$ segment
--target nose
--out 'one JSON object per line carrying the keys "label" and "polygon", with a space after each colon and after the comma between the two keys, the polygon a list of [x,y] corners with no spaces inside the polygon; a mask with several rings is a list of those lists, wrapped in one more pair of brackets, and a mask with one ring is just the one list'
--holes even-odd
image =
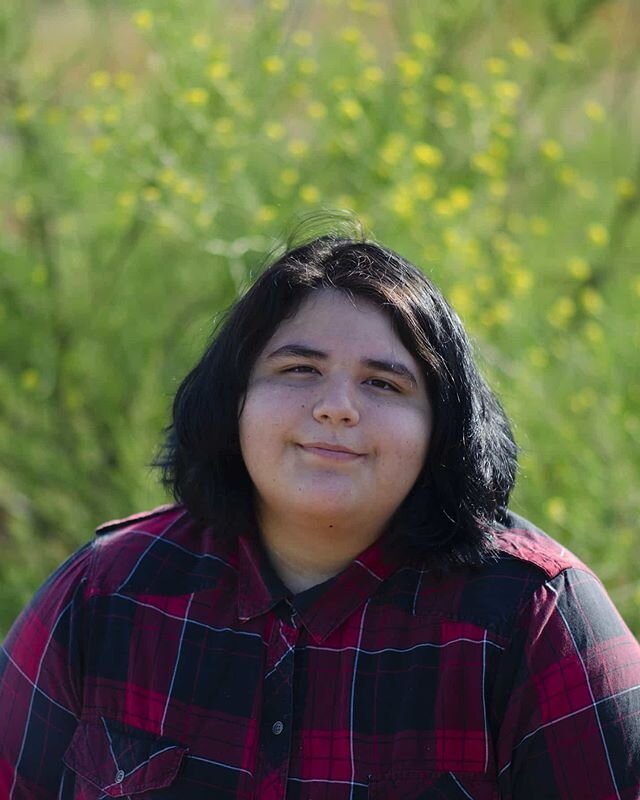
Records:
{"label": "nose", "polygon": [[338,379],[324,381],[313,408],[314,419],[319,422],[333,424],[355,425],[359,422],[360,414],[357,404],[353,395],[353,388],[347,379]]}

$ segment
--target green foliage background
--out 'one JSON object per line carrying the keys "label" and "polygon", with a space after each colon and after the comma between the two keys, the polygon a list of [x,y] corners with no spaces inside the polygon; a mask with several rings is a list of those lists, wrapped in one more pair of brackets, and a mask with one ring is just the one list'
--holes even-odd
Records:
{"label": "green foliage background", "polygon": [[597,570],[635,633],[640,631],[639,539],[640,350],[638,249],[640,244],[640,9],[632,0],[532,0],[526,3],[501,0],[329,0],[242,2],[195,0],[56,2],[7,0],[0,11],[0,203],[3,211],[0,251],[0,628],[6,628],[46,574],[103,521],[165,501],[150,468],[177,384],[204,346],[215,317],[242,290],[293,214],[323,206],[353,208],[375,236],[424,268],[447,293],[475,338],[482,363],[512,417],[524,452],[514,508],[545,527]]}

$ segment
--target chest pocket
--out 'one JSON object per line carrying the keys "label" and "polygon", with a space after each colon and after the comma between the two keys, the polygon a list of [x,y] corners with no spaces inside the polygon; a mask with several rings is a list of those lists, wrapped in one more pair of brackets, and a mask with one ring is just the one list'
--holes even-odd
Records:
{"label": "chest pocket", "polygon": [[393,773],[378,780],[372,779],[369,786],[369,800],[470,800],[499,800],[498,788],[495,781],[474,775],[460,773],[419,771],[421,772],[401,772]]}
{"label": "chest pocket", "polygon": [[136,800],[149,800],[162,797],[174,797],[173,793],[162,791],[174,784],[187,748],[169,740],[102,718],[97,722],[81,721],[63,758],[63,762],[76,776],[74,797],[80,797],[84,800],[96,800],[102,798],[130,796]]}

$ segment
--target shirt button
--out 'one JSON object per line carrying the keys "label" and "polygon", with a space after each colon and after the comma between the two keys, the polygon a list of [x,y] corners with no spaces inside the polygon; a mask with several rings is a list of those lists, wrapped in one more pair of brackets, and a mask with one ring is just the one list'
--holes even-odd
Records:
{"label": "shirt button", "polygon": [[122,782],[125,776],[125,772],[122,770],[118,770],[115,775],[115,783],[119,783],[118,784]]}
{"label": "shirt button", "polygon": [[275,736],[279,735],[283,732],[284,728],[284,724],[280,721],[276,721],[273,725],[272,727],[272,731]]}

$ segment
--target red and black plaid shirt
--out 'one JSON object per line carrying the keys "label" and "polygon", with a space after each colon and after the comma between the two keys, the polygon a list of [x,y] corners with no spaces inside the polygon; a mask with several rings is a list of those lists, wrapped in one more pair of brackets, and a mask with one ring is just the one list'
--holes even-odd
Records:
{"label": "red and black plaid shirt", "polygon": [[592,573],[551,539],[517,519],[513,529],[499,533],[501,557],[483,568],[458,570],[444,577],[403,556],[386,535],[332,580],[292,598],[273,572],[257,540],[225,541],[197,523],[180,506],[170,506],[98,529],[101,535],[79,551],[49,579],[14,626],[0,652],[0,798],[86,800],[125,796],[135,800],[188,800],[238,798],[305,800],[472,798],[635,800],[640,796],[640,649]]}

